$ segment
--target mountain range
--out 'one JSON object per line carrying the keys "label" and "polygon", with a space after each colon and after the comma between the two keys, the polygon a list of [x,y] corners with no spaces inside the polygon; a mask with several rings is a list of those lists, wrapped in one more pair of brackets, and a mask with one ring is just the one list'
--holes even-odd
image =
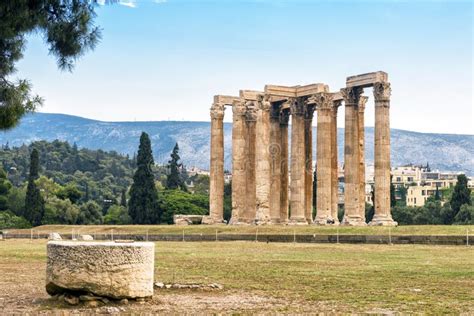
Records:
{"label": "mountain range", "polygon": [[[210,122],[176,121],[124,122],[105,122],[62,114],[36,113],[25,116],[17,127],[11,130],[0,133],[0,144],[12,146],[19,146],[39,140],[51,141],[57,139],[74,143],[81,147],[93,149],[112,150],[132,156],[137,151],[140,135],[143,130],[149,134],[156,163],[167,163],[171,151],[176,142],[179,144],[182,161],[187,166],[194,166],[204,169],[209,169],[210,129]],[[391,157],[393,166],[409,164],[429,164],[432,169],[438,169],[442,171],[460,171],[470,175],[474,175],[474,135],[424,133],[395,129],[391,129]],[[225,168],[231,170],[231,137],[232,123],[224,123]],[[373,160],[374,131],[373,127],[366,127],[366,162],[370,164]],[[338,128],[338,147],[339,161],[343,162],[343,147],[344,129]],[[313,138],[316,139],[316,127],[313,131]]]}

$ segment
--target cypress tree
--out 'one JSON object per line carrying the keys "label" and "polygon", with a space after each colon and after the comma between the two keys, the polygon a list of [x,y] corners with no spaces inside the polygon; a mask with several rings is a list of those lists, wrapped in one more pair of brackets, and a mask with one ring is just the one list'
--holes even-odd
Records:
{"label": "cypress tree", "polygon": [[471,200],[470,196],[471,190],[468,188],[467,183],[468,182],[467,177],[463,174],[457,176],[457,182],[454,188],[450,203],[451,207],[454,212],[454,216],[458,213],[462,205],[466,204],[471,205]]}
{"label": "cypress tree", "polygon": [[392,182],[392,176],[390,176],[390,206],[393,207],[397,204],[396,203],[395,188]]}
{"label": "cypress tree", "polygon": [[0,167],[0,211],[6,211],[8,208],[8,195],[10,190],[12,186],[10,182],[7,178],[7,176],[5,172],[1,166]]}
{"label": "cypress tree", "polygon": [[126,193],[126,189],[123,189],[121,193],[121,200],[120,205],[124,207],[127,207]]}
{"label": "cypress tree", "polygon": [[133,178],[133,183],[130,189],[129,212],[134,224],[155,224],[159,222],[161,216],[161,212],[159,208],[158,197],[154,181],[154,176],[152,172],[152,167],[154,163],[152,154],[150,138],[144,131],[140,138],[140,143],[137,158],[137,169]]}
{"label": "cypress tree", "polygon": [[171,160],[168,161],[169,174],[167,178],[167,183],[166,187],[169,189],[176,189],[181,188],[185,190],[186,190],[184,183],[181,178],[180,169],[183,165],[178,161],[180,160],[178,143],[176,143],[171,154]]}
{"label": "cypress tree", "polygon": [[36,226],[41,224],[41,220],[44,214],[45,207],[45,203],[35,182],[35,181],[39,176],[39,154],[37,149],[33,149],[30,158],[30,169],[27,189],[25,201],[25,212],[24,216],[32,225]]}
{"label": "cypress tree", "polygon": [[441,199],[440,191],[439,190],[438,186],[436,186],[436,190],[435,193],[434,198],[436,201],[440,201]]}

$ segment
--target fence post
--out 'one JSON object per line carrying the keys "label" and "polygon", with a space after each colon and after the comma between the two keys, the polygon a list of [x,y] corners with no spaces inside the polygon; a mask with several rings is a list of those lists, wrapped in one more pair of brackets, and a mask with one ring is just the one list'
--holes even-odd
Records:
{"label": "fence post", "polygon": [[466,246],[469,246],[469,229],[466,229]]}
{"label": "fence post", "polygon": [[33,229],[30,229],[30,239],[32,242],[33,236]]}
{"label": "fence post", "polygon": [[215,236],[216,238],[215,239],[217,243],[218,240],[218,231],[216,228]]}
{"label": "fence post", "polygon": [[182,236],[182,240],[184,243],[185,239],[185,234],[184,229],[183,227]]}
{"label": "fence post", "polygon": [[391,227],[389,227],[389,244],[392,245],[391,236]]}
{"label": "fence post", "polygon": [[111,240],[114,241],[114,239],[113,228],[111,231]]}
{"label": "fence post", "polygon": [[293,243],[296,244],[296,231],[294,228],[293,233],[293,238],[294,236],[293,240]]}
{"label": "fence post", "polygon": [[339,244],[339,228],[337,228],[336,243]]}
{"label": "fence post", "polygon": [[256,235],[255,242],[258,242],[258,226],[256,229]]}

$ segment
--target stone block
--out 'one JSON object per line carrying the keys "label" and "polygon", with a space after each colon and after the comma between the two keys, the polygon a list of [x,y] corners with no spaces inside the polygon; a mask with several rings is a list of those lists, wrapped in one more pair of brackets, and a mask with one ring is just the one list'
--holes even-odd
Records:
{"label": "stone block", "polygon": [[70,293],[81,295],[89,293],[99,296],[117,299],[148,297],[153,296],[154,260],[154,244],[150,242],[132,242],[128,243],[100,242],[91,243],[87,242],[61,241],[49,241],[47,247],[46,291],[51,295]]}
{"label": "stone block", "polygon": [[59,233],[54,232],[52,233],[51,233],[48,235],[48,239],[51,240],[62,240],[62,238]]}
{"label": "stone block", "polygon": [[370,87],[374,85],[374,83],[379,82],[387,82],[388,80],[388,74],[382,71],[378,71],[376,72],[375,72],[363,74],[352,76],[347,77],[346,82],[346,87]]}
{"label": "stone block", "polygon": [[78,240],[83,241],[93,241],[94,239],[91,235],[87,235],[87,234],[85,235],[80,235],[78,238]]}
{"label": "stone block", "polygon": [[201,224],[203,219],[203,216],[201,215],[175,215],[174,214],[173,219],[174,224],[179,225],[192,225]]}

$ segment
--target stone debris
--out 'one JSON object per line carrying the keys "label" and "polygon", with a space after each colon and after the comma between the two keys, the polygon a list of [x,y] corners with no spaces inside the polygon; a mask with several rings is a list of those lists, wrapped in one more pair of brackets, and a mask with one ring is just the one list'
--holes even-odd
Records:
{"label": "stone debris", "polygon": [[50,233],[48,236],[48,239],[51,240],[62,240],[62,238],[60,234],[55,232],[52,232],[54,233]]}
{"label": "stone debris", "polygon": [[79,303],[80,302],[78,297],[71,295],[70,296],[69,294],[64,296],[64,301],[70,305],[78,305]]}
{"label": "stone debris", "polygon": [[90,235],[80,235],[78,239],[78,240],[83,241],[92,241],[95,239]]}
{"label": "stone debris", "polygon": [[213,290],[223,290],[223,285],[217,283],[203,284],[189,283],[191,284],[181,284],[177,283],[169,284],[165,284],[161,282],[156,282],[154,285],[155,288],[160,289],[192,289]]}
{"label": "stone debris", "polygon": [[173,216],[173,221],[175,225],[192,225],[201,224],[203,220],[203,216],[201,215],[179,215],[179,214]]}

